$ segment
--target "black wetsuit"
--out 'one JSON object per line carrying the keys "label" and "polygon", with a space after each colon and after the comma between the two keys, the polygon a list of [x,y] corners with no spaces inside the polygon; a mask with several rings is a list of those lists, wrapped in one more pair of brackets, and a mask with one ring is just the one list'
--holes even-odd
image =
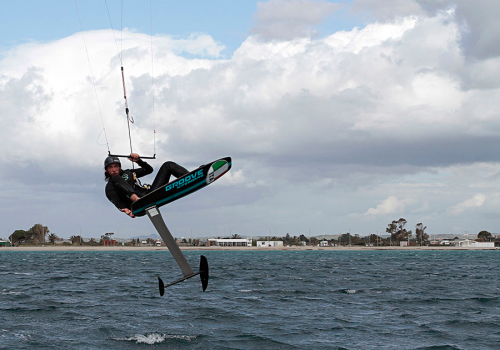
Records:
{"label": "black wetsuit", "polygon": [[186,169],[179,165],[173,162],[165,162],[160,168],[158,173],[149,189],[140,186],[133,177],[135,172],[135,178],[139,178],[152,173],[153,169],[149,164],[141,160],[139,160],[135,163],[141,167],[133,170],[129,169],[120,171],[120,175],[117,175],[110,178],[105,188],[105,192],[108,199],[120,210],[126,208],[130,209],[132,202],[130,198],[134,193],[141,198],[150,192],[168,183],[171,175],[179,177],[188,173]]}

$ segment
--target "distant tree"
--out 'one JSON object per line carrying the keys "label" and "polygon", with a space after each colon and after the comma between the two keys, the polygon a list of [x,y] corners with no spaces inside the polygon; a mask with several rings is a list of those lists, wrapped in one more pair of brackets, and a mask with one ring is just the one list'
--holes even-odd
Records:
{"label": "distant tree", "polygon": [[89,245],[94,246],[98,245],[98,243],[94,238],[90,238],[89,243]]}
{"label": "distant tree", "polygon": [[107,232],[109,233],[105,233],[106,238],[107,240],[111,240],[111,236],[115,234],[112,232]]}
{"label": "distant tree", "polygon": [[48,239],[50,243],[55,244],[55,243],[59,238],[55,233],[51,233],[50,235],[49,233]]}
{"label": "distant tree", "polygon": [[299,237],[299,241],[302,242],[306,242],[306,244],[309,243],[309,239],[304,235],[302,233]]}
{"label": "distant tree", "polygon": [[33,243],[38,244],[43,243],[45,242],[45,238],[50,231],[49,231],[48,227],[44,226],[41,224],[35,224],[34,226],[29,229],[30,235],[31,233]]}
{"label": "distant tree", "polygon": [[70,242],[71,240],[72,244],[80,244],[82,239],[80,235],[74,235],[70,237]]}
{"label": "distant tree", "polygon": [[351,244],[354,245],[358,245],[362,242],[361,241],[359,234],[355,234],[354,236],[351,236]]}
{"label": "distant tree", "polygon": [[23,244],[30,241],[31,239],[31,235],[29,232],[22,230],[15,230],[9,237],[9,239],[15,244]]}
{"label": "distant tree", "polygon": [[424,242],[429,240],[429,236],[425,231],[427,227],[422,224],[423,223],[418,223],[415,228],[416,238],[417,243],[421,245]]}
{"label": "distant tree", "polygon": [[238,234],[233,234],[231,237],[231,239],[241,239],[242,237]]}
{"label": "distant tree", "polygon": [[395,220],[394,220],[389,224],[388,225],[387,229],[386,227],[386,232],[390,235],[391,239],[396,239],[396,235],[398,224],[399,223]]}
{"label": "distant tree", "polygon": [[350,245],[352,242],[352,237],[350,233],[344,233],[346,234],[341,234],[339,237],[339,245],[345,245],[343,246]]}
{"label": "distant tree", "polygon": [[284,245],[289,245],[291,240],[290,234],[288,232],[284,238],[283,237]]}
{"label": "distant tree", "polygon": [[485,242],[486,241],[491,241],[492,237],[492,234],[490,232],[486,231],[480,231],[477,236],[478,240],[481,241]]}
{"label": "distant tree", "polygon": [[398,221],[394,220],[390,223],[386,229],[386,232],[390,234],[392,239],[399,241],[408,239],[409,236],[411,236],[412,232],[411,230],[409,231],[404,228],[407,222],[404,218],[400,218]]}
{"label": "distant tree", "polygon": [[318,241],[319,242],[317,238],[315,237],[311,237],[310,241],[311,245],[315,246],[318,245]]}
{"label": "distant tree", "polygon": [[370,234],[368,238],[368,242],[376,246],[382,244],[380,243],[381,241],[380,236],[379,236],[375,234]]}

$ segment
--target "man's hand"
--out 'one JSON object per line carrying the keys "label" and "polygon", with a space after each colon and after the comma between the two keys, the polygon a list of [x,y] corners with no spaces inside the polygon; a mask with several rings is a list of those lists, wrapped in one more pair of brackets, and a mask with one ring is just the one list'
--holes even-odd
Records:
{"label": "man's hand", "polygon": [[130,197],[130,199],[133,203],[134,202],[140,199],[140,197],[138,195],[134,194],[133,193]]}
{"label": "man's hand", "polygon": [[135,218],[135,216],[131,210],[127,208],[123,208],[125,209],[121,209],[121,211],[126,213],[126,214],[132,218]]}
{"label": "man's hand", "polygon": [[135,153],[131,153],[129,157],[127,158],[133,162],[137,162],[140,158],[139,154]]}

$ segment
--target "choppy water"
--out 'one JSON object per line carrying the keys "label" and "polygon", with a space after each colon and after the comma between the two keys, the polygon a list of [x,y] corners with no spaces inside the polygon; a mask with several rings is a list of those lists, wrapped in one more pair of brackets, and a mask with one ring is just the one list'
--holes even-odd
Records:
{"label": "choppy water", "polygon": [[[145,252],[0,252],[0,349],[62,348],[67,349],[124,349],[147,348],[170,349],[455,349],[500,349],[500,277],[497,269],[500,252],[492,251],[407,252],[395,251],[347,252],[332,251],[276,252],[205,251],[211,268],[211,278],[208,290],[203,294],[198,278],[167,289],[164,297],[159,297],[156,276],[159,272],[165,281],[174,281],[181,273],[167,251]],[[198,266],[200,252],[185,253],[192,266]]]}

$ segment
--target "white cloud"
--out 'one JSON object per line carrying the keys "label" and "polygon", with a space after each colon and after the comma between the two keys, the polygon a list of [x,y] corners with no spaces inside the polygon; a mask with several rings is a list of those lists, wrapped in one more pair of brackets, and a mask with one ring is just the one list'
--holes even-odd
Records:
{"label": "white cloud", "polygon": [[222,183],[226,183],[232,185],[237,185],[246,183],[248,180],[244,175],[243,169],[240,169],[235,171],[229,172],[222,178],[220,182]]}
{"label": "white cloud", "polygon": [[487,198],[487,196],[481,193],[479,193],[468,199],[455,205],[448,208],[447,212],[453,215],[459,215],[470,209],[472,209],[479,208],[483,206]]}
{"label": "white cloud", "polygon": [[[480,62],[466,61],[459,35],[461,28],[453,10],[428,16],[411,12],[411,16],[335,33],[322,38],[304,37],[263,42],[255,35],[248,37],[229,60],[220,58],[223,46],[205,34],[184,38],[155,36],[155,119],[151,117],[152,100],[150,38],[145,34],[124,32],[124,62],[129,105],[136,122],[131,128],[135,151],[147,155],[153,153],[152,130],[156,124],[158,160],[150,162],[156,167],[164,160],[174,160],[189,168],[228,155],[236,159],[231,173],[223,183],[235,193],[232,204],[249,207],[244,211],[224,207],[221,212],[239,222],[251,222],[243,212],[265,221],[273,222],[273,210],[280,208],[282,227],[308,221],[306,213],[323,212],[322,217],[341,223],[350,212],[362,213],[371,220],[385,220],[382,216],[406,211],[420,221],[418,216],[444,212],[445,221],[451,215],[481,202],[481,198],[446,209],[464,198],[474,196],[471,183],[485,193],[497,186],[500,137],[500,121],[497,103],[500,93],[493,78],[500,69],[500,60],[493,56]],[[96,201],[102,200],[102,161],[108,150],[95,142],[102,128],[81,34],[50,42],[21,45],[3,55],[0,64],[0,137],[9,150],[0,154],[5,170],[0,175],[26,194],[56,183],[66,188],[91,187]],[[107,135],[112,151],[118,153],[128,152],[128,141],[118,57],[110,30],[85,32]],[[405,178],[423,174],[432,174],[427,178],[407,182]],[[365,212],[366,208],[382,198],[387,198]],[[298,23],[318,23],[319,17]],[[481,172],[490,164],[489,177]],[[425,203],[412,209],[411,203]]]}
{"label": "white cloud", "polygon": [[496,14],[500,11],[500,2],[493,0],[480,0],[476,1],[464,0],[387,0],[383,1],[371,0],[355,0],[352,7],[354,11],[360,12],[370,18],[375,18],[382,21],[391,21],[399,17],[405,17],[414,15],[421,16],[433,16],[440,12],[446,11],[456,13],[456,20],[459,25],[460,32],[459,36],[461,47],[466,57],[472,61],[479,59],[481,60],[500,56],[500,40],[497,34],[500,29],[500,25]]}
{"label": "white cloud", "polygon": [[399,213],[403,211],[406,207],[406,202],[400,200],[394,196],[390,196],[379,204],[374,208],[369,208],[364,215],[367,216],[372,216],[392,214]]}

